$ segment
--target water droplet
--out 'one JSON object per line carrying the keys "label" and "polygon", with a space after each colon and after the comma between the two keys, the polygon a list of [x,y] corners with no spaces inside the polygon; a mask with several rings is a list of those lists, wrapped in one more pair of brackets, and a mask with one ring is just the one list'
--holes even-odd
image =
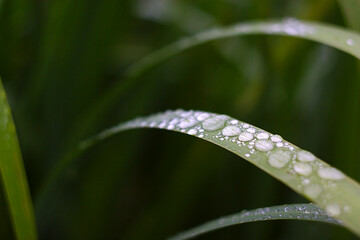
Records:
{"label": "water droplet", "polygon": [[323,167],[318,170],[318,174],[321,178],[331,180],[339,180],[344,178],[344,174],[338,170],[334,168],[330,167]]}
{"label": "water droplet", "polygon": [[297,158],[299,161],[306,162],[310,162],[315,160],[316,158],[313,154],[307,151],[303,150],[302,150],[297,153]]}
{"label": "water droplet", "polygon": [[281,142],[283,140],[281,136],[277,135],[273,135],[272,137],[271,135],[271,140],[274,142]]}
{"label": "water droplet", "polygon": [[275,144],[277,145],[275,146],[279,147],[283,147],[285,145],[281,142],[279,142]]}
{"label": "water droplet", "polygon": [[269,138],[269,134],[264,132],[262,132],[256,135],[258,136],[255,136],[259,139],[268,139]]}
{"label": "water droplet", "polygon": [[243,128],[249,128],[250,127],[249,124],[245,123],[241,126],[243,126]]}
{"label": "water droplet", "polygon": [[260,151],[269,151],[273,149],[274,147],[274,145],[272,141],[268,140],[257,140],[255,143],[255,148]]}
{"label": "water droplet", "polygon": [[349,37],[346,41],[346,42],[349,46],[353,46],[354,44],[354,40],[350,38]]}
{"label": "water droplet", "polygon": [[187,118],[183,120],[178,124],[178,127],[182,128],[186,128],[194,126],[197,122],[194,118]]}
{"label": "water droplet", "polygon": [[294,171],[299,174],[305,176],[307,176],[311,174],[312,173],[312,169],[311,165],[310,165],[306,163],[295,163],[293,167]]}
{"label": "water droplet", "polygon": [[239,135],[241,132],[240,128],[239,128],[235,126],[229,126],[225,127],[222,131],[222,134],[225,136],[232,136]]}
{"label": "water droplet", "polygon": [[304,191],[307,196],[312,199],[315,199],[319,197],[322,192],[323,191],[321,186],[317,184],[313,184],[305,186]]}
{"label": "water droplet", "polygon": [[166,126],[166,122],[162,122],[159,124],[159,128],[165,128]]}
{"label": "water droplet", "polygon": [[250,133],[255,133],[257,131],[253,128],[249,128],[246,130]]}
{"label": "water droplet", "polygon": [[217,116],[206,119],[202,124],[204,129],[209,131],[213,131],[218,129],[224,126],[225,122],[229,117],[225,115],[217,115]]}
{"label": "water droplet", "polygon": [[239,121],[235,119],[233,120],[232,121],[231,119],[230,124],[236,125],[234,124],[238,124]]}
{"label": "water droplet", "polygon": [[250,154],[245,154],[245,157],[250,157]]}
{"label": "water droplet", "polygon": [[187,133],[190,135],[195,135],[197,132],[197,130],[195,129],[190,129]]}
{"label": "water droplet", "polygon": [[331,216],[338,216],[341,212],[340,206],[338,204],[334,203],[330,204],[328,204],[325,209],[326,213]]}
{"label": "water droplet", "polygon": [[252,134],[248,132],[243,132],[238,136],[240,137],[238,137],[240,141],[249,141],[253,139],[253,134]]}
{"label": "water droplet", "polygon": [[278,149],[270,154],[268,159],[268,163],[273,167],[278,168],[282,168],[288,163],[291,158],[291,156],[289,152]]}
{"label": "water droplet", "polygon": [[203,121],[211,116],[209,115],[211,114],[205,113],[201,113],[201,114],[197,116],[197,120],[199,121]]}

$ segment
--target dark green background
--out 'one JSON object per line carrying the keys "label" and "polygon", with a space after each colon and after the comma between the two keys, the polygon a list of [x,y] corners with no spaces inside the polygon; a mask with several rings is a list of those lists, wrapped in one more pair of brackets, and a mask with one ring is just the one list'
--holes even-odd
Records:
{"label": "dark green background", "polygon": [[[189,136],[158,130],[138,130],[126,132],[110,139],[89,150],[68,168],[43,202],[38,202],[39,193],[56,162],[81,140],[105,128],[137,116],[176,108],[205,110],[229,115],[280,135],[289,141],[311,152],[360,181],[360,155],[358,151],[360,142],[360,89],[358,61],[353,57],[334,49],[315,43],[287,37],[253,36],[216,41],[185,52],[169,60],[141,77],[137,84],[126,89],[117,99],[101,111],[92,111],[97,102],[118,82],[123,81],[123,73],[129,66],[155,50],[182,37],[216,26],[261,19],[275,19],[287,17],[318,21],[345,26],[343,15],[335,1],[281,1],[142,0],[2,0],[0,4],[0,71],[14,115],[31,191],[36,209],[40,239],[161,239],[209,220],[245,209],[307,201],[252,165],[220,148]],[[317,223],[290,221],[273,221],[236,226],[205,235],[198,239],[355,239],[354,235],[345,229]],[[0,239],[12,239],[13,235],[2,192],[0,207]]]}

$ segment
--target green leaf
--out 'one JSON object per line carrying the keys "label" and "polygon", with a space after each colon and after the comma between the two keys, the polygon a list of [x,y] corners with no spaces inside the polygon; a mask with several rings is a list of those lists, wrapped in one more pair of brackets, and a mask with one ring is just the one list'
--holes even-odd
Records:
{"label": "green leaf", "polygon": [[360,31],[360,1],[356,0],[338,0],[338,2],[342,11],[346,21],[349,26],[353,29],[357,31]]}
{"label": "green leaf", "polygon": [[182,39],[166,46],[156,51],[137,62],[125,71],[124,78],[119,81],[113,86],[102,96],[97,99],[83,115],[78,122],[77,127],[79,129],[87,128],[96,122],[96,119],[114,104],[121,94],[131,87],[139,84],[140,76],[170,58],[184,51],[211,41],[234,37],[259,34],[287,36],[305,39],[328,45],[335,48],[343,51],[360,59],[360,34],[337,26],[312,22],[301,21],[289,18],[282,21],[261,21],[241,23],[226,27],[220,27],[202,32]]}
{"label": "green leaf", "polygon": [[360,185],[340,171],[332,167],[312,154],[284,140],[281,136],[272,134],[249,124],[239,121],[228,116],[205,112],[176,110],[136,119],[116,126],[104,131],[92,138],[81,143],[78,150],[80,152],[101,141],[115,134],[125,130],[140,128],[158,128],[180,132],[206,140],[222,147],[240,156],[279,180],[298,193],[308,198],[326,211],[329,215],[342,221],[347,228],[360,236],[360,191]]}
{"label": "green leaf", "polygon": [[6,97],[6,95],[0,79],[0,170],[11,217],[16,235],[18,240],[32,240],[37,239],[36,227],[32,204],[29,190],[18,141],[15,128],[8,103]]}
{"label": "green leaf", "polygon": [[233,214],[213,220],[189,230],[178,234],[168,239],[171,240],[180,240],[191,239],[200,235],[223,228],[239,224],[252,222],[272,220],[302,220],[320,222],[333,224],[337,225],[341,225],[341,222],[335,219],[328,216],[324,211],[313,204],[292,204],[288,205],[274,206],[271,207],[261,208],[253,210],[244,210],[239,213]]}

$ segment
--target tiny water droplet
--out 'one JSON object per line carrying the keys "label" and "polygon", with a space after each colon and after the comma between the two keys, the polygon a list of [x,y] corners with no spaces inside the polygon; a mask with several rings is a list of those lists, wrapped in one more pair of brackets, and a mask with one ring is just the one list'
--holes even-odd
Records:
{"label": "tiny water droplet", "polygon": [[349,46],[353,46],[354,44],[354,40],[350,38],[349,37],[346,41],[346,42]]}
{"label": "tiny water droplet", "polygon": [[197,134],[197,130],[195,129],[191,129],[187,132],[189,135],[193,135]]}

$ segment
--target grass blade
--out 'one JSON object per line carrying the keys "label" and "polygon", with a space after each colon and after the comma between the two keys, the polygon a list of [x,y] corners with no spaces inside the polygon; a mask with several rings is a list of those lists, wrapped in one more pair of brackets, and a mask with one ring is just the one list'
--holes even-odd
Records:
{"label": "grass blade", "polygon": [[37,239],[35,221],[31,199],[25,172],[23,164],[19,145],[9,106],[6,97],[1,81],[0,82],[0,169],[4,188],[13,224],[17,239],[22,240],[32,240]]}
{"label": "grass blade", "polygon": [[341,222],[327,215],[324,211],[313,204],[292,204],[288,205],[285,205],[261,208],[253,210],[244,210],[239,213],[229,215],[206,223],[184,232],[178,234],[168,239],[171,240],[180,240],[191,239],[200,235],[204,234],[223,228],[239,224],[259,221],[276,220],[300,220],[313,221],[333,224],[337,225],[341,225]]}
{"label": "grass blade", "polygon": [[86,129],[96,122],[96,118],[103,115],[103,112],[110,108],[116,101],[121,94],[131,87],[137,84],[140,76],[170,58],[184,51],[211,41],[234,37],[259,34],[287,36],[305,39],[328,45],[335,48],[343,51],[360,59],[360,34],[340,27],[318,23],[301,21],[293,19],[286,19],[282,21],[260,21],[236,24],[228,27],[221,27],[199,33],[182,39],[164,47],[147,56],[134,64],[124,72],[124,78],[108,90],[104,95],[97,99],[78,121],[77,129]]}
{"label": "grass blade", "polygon": [[338,0],[338,2],[342,11],[346,21],[348,25],[349,26],[353,29],[357,31],[360,31],[360,17],[359,19],[360,13],[360,1],[356,0]]}
{"label": "grass blade", "polygon": [[310,153],[282,139],[281,136],[272,134],[249,124],[241,122],[228,116],[211,113],[196,111],[189,111],[177,110],[153,115],[148,117],[140,118],[124,123],[104,131],[98,135],[81,143],[79,149],[80,152],[101,141],[115,134],[125,130],[140,128],[157,128],[175,131],[184,133],[198,137],[220,146],[240,156],[279,180],[298,193],[306,197],[317,204],[324,209],[329,215],[342,221],[346,227],[359,236],[360,236],[360,223],[358,220],[360,217],[360,185],[343,173],[324,162]]}

